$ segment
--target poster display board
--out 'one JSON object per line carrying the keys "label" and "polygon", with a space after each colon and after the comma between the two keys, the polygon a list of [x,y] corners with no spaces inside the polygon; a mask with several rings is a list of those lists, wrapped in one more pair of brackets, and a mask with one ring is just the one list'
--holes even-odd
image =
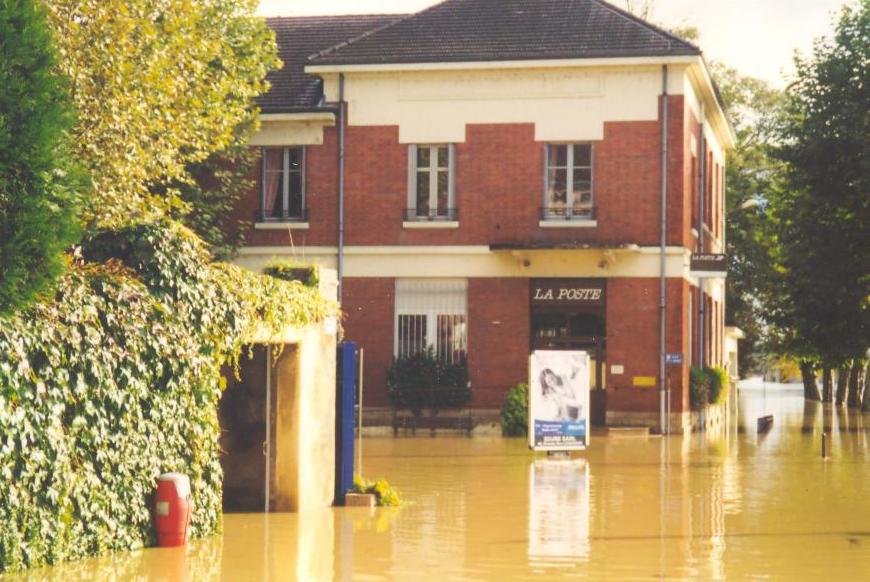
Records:
{"label": "poster display board", "polygon": [[536,350],[530,355],[529,404],[529,447],[537,451],[563,451],[585,449],[589,441],[589,394],[590,386],[588,353],[584,351]]}

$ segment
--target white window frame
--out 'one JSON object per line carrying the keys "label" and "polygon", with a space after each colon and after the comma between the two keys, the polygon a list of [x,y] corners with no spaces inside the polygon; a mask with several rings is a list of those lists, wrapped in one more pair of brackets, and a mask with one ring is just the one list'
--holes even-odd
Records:
{"label": "white window frame", "polygon": [[[438,316],[463,316],[465,325],[460,340],[461,352],[467,356],[468,344],[468,311],[467,307],[468,285],[467,279],[425,279],[421,278],[407,279],[396,278],[395,282],[394,299],[394,357],[398,358],[401,352],[400,347],[400,334],[399,324],[400,316],[406,315],[415,316],[426,315],[426,329],[427,347],[433,347],[438,353]],[[451,353],[450,361],[454,364]]]}
{"label": "white window frame", "polygon": [[[543,180],[543,209],[540,226],[567,226],[561,223],[570,222],[577,226],[596,226],[595,207],[595,179],[594,142],[560,142],[545,144],[544,151]],[[552,147],[562,147],[566,147],[566,209],[564,214],[555,214],[550,212],[549,187],[549,178],[551,151]],[[574,214],[574,182],[573,175],[575,169],[588,167],[590,172],[590,190],[589,213]],[[574,166],[574,148],[578,145],[589,146],[589,166]]]}
{"label": "white window frame", "polygon": [[[455,144],[445,144],[409,144],[408,149],[408,171],[407,214],[404,218],[405,222],[426,221],[435,221],[452,223],[457,221],[455,198]],[[417,184],[418,177],[417,154],[420,148],[429,149],[429,211],[428,215],[417,216]],[[448,164],[447,168],[448,180],[448,203],[446,215],[438,216],[438,173],[444,170],[438,164],[438,148],[448,147]]]}
{"label": "white window frame", "polygon": [[[261,170],[259,194],[259,214],[258,219],[259,223],[273,222],[305,222],[307,218],[306,169],[307,148],[303,145],[288,145],[284,146],[261,146]],[[301,204],[300,202],[301,215],[276,217],[268,215],[266,205],[266,186],[267,182],[266,157],[267,150],[277,150],[282,149],[282,169],[281,169],[283,189],[281,194],[283,206],[285,210],[290,208],[290,150],[300,150],[300,188]]]}

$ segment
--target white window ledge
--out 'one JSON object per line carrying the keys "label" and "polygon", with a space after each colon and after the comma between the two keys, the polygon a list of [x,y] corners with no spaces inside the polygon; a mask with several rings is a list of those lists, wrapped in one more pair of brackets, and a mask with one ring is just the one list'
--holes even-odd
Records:
{"label": "white window ledge", "polygon": [[285,230],[289,229],[298,230],[305,230],[309,229],[309,222],[294,222],[289,221],[285,222],[258,222],[254,223],[254,228],[257,230]]}
{"label": "white window ledge", "polygon": [[403,221],[402,225],[404,229],[456,229],[460,226],[458,221],[440,221],[436,220],[428,221],[420,220],[422,221]]}
{"label": "white window ledge", "polygon": [[539,227],[544,228],[592,228],[597,227],[597,220],[585,219],[566,220],[562,219],[552,219],[550,220],[543,220],[539,221]]}

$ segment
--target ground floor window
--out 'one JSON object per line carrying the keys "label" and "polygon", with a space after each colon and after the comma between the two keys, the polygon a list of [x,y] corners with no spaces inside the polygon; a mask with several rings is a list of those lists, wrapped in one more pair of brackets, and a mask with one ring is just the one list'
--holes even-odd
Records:
{"label": "ground floor window", "polygon": [[394,356],[399,357],[409,356],[432,348],[438,357],[444,361],[453,363],[465,358],[467,351],[467,281],[462,279],[397,279],[395,289],[395,337]]}

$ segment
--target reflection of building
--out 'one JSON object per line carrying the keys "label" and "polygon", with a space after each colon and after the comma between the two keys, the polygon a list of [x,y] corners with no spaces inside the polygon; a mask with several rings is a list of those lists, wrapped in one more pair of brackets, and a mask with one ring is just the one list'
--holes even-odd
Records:
{"label": "reflection of building", "polygon": [[[595,363],[593,385],[606,391],[593,396],[593,420],[653,424],[658,422],[660,374],[660,274],[665,273],[666,352],[683,354],[683,363],[667,368],[674,413],[687,409],[688,364],[702,359],[695,347],[703,337],[704,362],[722,362],[724,290],[720,280],[708,279],[703,288],[688,270],[689,256],[705,238],[705,252],[722,251],[724,153],[733,140],[700,49],[598,0],[552,2],[476,0],[452,0],[414,15],[271,19],[286,69],[272,75],[272,91],[262,99],[262,128],[253,142],[262,149],[258,189],[243,200],[238,216],[256,222],[240,261],[256,267],[276,255],[290,255],[339,268],[347,336],[364,347],[368,404],[387,405],[385,374],[394,357],[430,346],[446,359],[467,355],[475,408],[499,408],[507,388],[526,379],[530,348],[588,349]],[[664,249],[660,207],[664,195],[667,211]]]}
{"label": "reflection of building", "polygon": [[735,382],[740,379],[740,372],[738,363],[739,353],[739,340],[745,337],[744,332],[739,327],[725,326],[724,347],[724,357],[723,361],[730,377]]}
{"label": "reflection of building", "polygon": [[563,460],[546,459],[533,462],[529,466],[529,513],[528,552],[530,565],[543,564],[548,565],[571,566],[588,558],[589,550],[589,524],[590,512],[589,469],[585,459]]}

